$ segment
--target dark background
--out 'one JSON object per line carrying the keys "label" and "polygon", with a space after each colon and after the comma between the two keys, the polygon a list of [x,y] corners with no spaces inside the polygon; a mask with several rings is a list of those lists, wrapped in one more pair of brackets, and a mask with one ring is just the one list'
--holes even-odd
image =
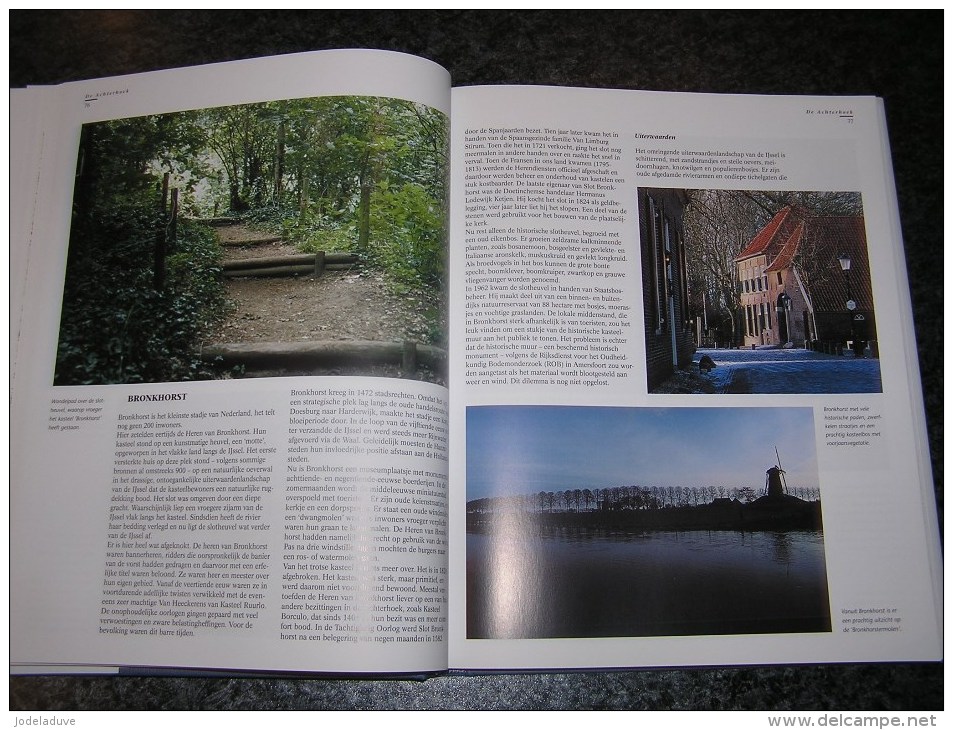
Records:
{"label": "dark background", "polygon": [[[723,93],[877,95],[885,99],[908,268],[937,499],[942,514],[942,374],[943,12],[848,11],[761,12],[719,11],[191,11],[10,11],[10,87],[53,83],[269,55],[332,48],[368,47],[402,51],[430,58],[450,70],[454,84],[539,84]],[[923,710],[943,707],[943,680],[941,664],[872,664],[629,671],[435,678],[425,681],[279,678],[35,677],[10,679],[10,708],[19,710],[120,709],[492,709],[812,709]]]}

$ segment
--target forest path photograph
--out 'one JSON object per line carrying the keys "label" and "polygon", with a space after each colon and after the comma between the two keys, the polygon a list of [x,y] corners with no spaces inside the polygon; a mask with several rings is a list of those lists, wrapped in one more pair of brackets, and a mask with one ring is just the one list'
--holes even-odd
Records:
{"label": "forest path photograph", "polygon": [[54,385],[80,385],[313,375],[364,375],[445,381],[448,120],[441,111],[401,99],[353,95],[282,100],[111,120],[84,125],[80,139]]}

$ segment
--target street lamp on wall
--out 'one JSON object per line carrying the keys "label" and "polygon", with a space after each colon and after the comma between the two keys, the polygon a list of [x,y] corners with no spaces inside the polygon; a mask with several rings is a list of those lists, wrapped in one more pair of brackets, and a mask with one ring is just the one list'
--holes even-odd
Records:
{"label": "street lamp on wall", "polygon": [[847,298],[846,307],[848,311],[850,337],[851,345],[854,345],[854,336],[853,313],[857,306],[852,297],[850,273],[851,263],[851,259],[848,253],[843,253],[838,256],[838,260],[845,275],[847,292]]}
{"label": "street lamp on wall", "polygon": [[843,253],[838,256],[838,260],[842,269],[845,274],[847,290],[847,307],[850,311],[856,308],[856,304],[852,298],[850,273],[851,265],[851,259],[849,254]]}

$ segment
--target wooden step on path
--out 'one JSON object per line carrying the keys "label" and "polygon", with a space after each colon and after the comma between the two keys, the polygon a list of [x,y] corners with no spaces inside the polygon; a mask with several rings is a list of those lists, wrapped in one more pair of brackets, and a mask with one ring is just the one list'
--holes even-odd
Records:
{"label": "wooden step on path", "polygon": [[257,238],[245,238],[220,240],[220,245],[226,248],[244,248],[283,242],[282,236],[270,235]]}
{"label": "wooden step on path", "polygon": [[206,225],[213,227],[222,227],[241,224],[242,222],[241,218],[235,217],[212,217],[208,218],[187,218],[191,222]]}
{"label": "wooden step on path", "polygon": [[446,368],[447,354],[443,349],[408,340],[404,341],[339,341],[234,343],[205,346],[201,351],[202,360],[216,366],[227,368],[241,366],[251,369],[277,369],[293,367],[323,367],[347,364],[399,364],[404,372],[415,372],[420,366],[441,372]]}
{"label": "wooden step on path", "polygon": [[224,261],[222,267],[226,277],[249,277],[288,276],[302,274],[320,276],[324,270],[349,270],[359,261],[355,254],[342,252],[319,252],[306,254],[298,254],[274,257],[262,257]]}
{"label": "wooden step on path", "polygon": [[[283,238],[279,235],[271,234],[263,234],[256,237],[247,235],[236,238],[223,238],[223,233],[219,232],[218,236],[220,245],[227,248],[234,247],[248,247],[282,242]],[[253,232],[241,218],[235,217],[211,217],[209,218],[188,218],[189,221],[214,228],[240,227],[246,234]]]}

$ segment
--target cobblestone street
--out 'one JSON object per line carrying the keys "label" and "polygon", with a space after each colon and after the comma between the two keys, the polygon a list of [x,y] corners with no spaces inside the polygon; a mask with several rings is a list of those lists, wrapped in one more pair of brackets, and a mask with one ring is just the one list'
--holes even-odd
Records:
{"label": "cobblestone street", "polygon": [[695,363],[706,354],[717,364],[708,376],[718,393],[811,394],[836,393],[869,393],[882,392],[880,360],[870,358],[856,358],[852,355],[842,356],[829,355],[804,349],[711,350],[701,349],[694,354]]}

